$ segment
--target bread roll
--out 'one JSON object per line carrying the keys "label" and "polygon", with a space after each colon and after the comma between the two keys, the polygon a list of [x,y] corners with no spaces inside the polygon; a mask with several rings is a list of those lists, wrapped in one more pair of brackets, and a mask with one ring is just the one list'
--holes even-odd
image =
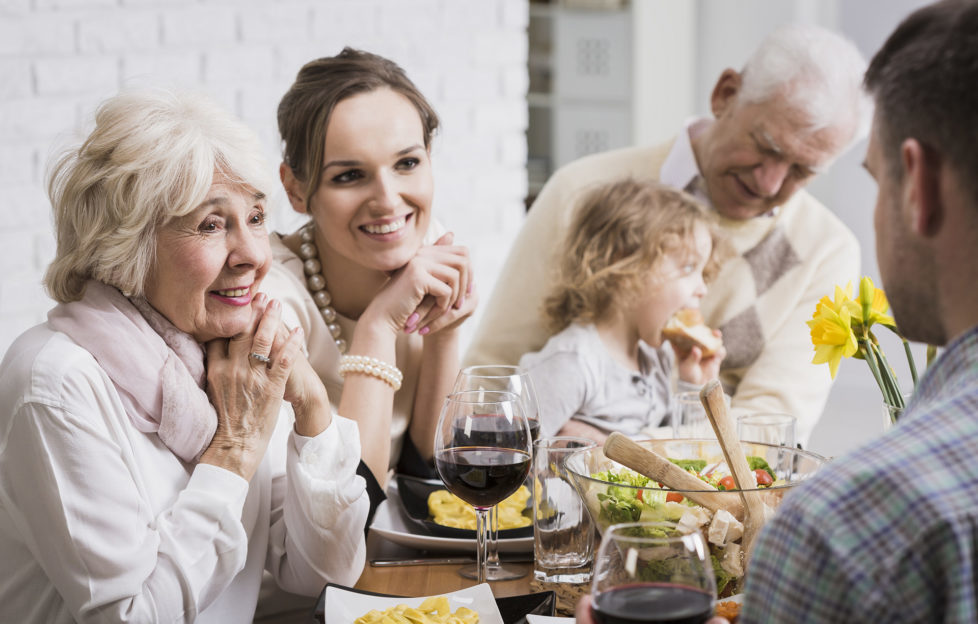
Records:
{"label": "bread roll", "polygon": [[704,324],[700,310],[693,308],[684,308],[677,312],[668,322],[662,332],[664,338],[672,344],[677,353],[685,354],[694,346],[700,347],[703,357],[710,357],[716,353],[722,345],[721,338],[713,334],[713,330]]}

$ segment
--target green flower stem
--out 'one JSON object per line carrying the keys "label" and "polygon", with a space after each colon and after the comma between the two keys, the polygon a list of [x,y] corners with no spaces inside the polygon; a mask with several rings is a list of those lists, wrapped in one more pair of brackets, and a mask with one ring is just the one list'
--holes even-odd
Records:
{"label": "green flower stem", "polygon": [[874,344],[874,353],[878,359],[878,364],[884,380],[887,384],[890,391],[890,394],[893,400],[890,404],[896,407],[904,408],[904,402],[903,395],[896,380],[892,369],[888,363],[885,356],[879,346]]}
{"label": "green flower stem", "polygon": [[875,379],[883,395],[885,403],[892,405],[888,392],[886,384],[883,379],[880,372],[872,345],[867,336],[860,339],[866,354],[865,359],[868,364]]}
{"label": "green flower stem", "polygon": [[893,379],[892,372],[884,356],[878,346],[874,345],[874,354],[876,358],[876,362],[887,389],[890,399],[889,404],[899,406],[899,394],[898,387]]}
{"label": "green flower stem", "polygon": [[918,374],[915,366],[915,362],[912,353],[909,343],[906,339],[901,336],[912,378],[914,388],[916,388],[918,381]]}

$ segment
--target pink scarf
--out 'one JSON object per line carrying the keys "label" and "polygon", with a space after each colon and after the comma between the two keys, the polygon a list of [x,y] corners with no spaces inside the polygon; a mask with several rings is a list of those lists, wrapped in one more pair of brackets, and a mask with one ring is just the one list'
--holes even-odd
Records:
{"label": "pink scarf", "polygon": [[206,376],[203,347],[189,335],[179,330],[141,298],[128,299],[117,289],[96,281],[88,281],[82,300],[56,306],[48,313],[48,322],[52,328],[65,334],[92,354],[114,384],[134,426],[144,433],[156,433],[164,444],[185,462],[196,461],[209,444],[216,430],[217,416],[205,392]]}

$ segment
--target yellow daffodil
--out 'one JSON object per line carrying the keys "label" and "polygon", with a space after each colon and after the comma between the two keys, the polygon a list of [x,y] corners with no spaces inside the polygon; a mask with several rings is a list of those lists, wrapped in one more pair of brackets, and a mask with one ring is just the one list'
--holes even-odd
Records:
{"label": "yellow daffodil", "polygon": [[834,300],[826,296],[821,299],[816,305],[816,311],[812,318],[817,317],[821,308],[825,307],[833,310],[839,315],[844,307],[848,310],[853,322],[859,322],[862,317],[860,305],[853,300],[852,291],[852,285],[850,281],[844,289],[838,286],[835,287]]}
{"label": "yellow daffodil", "polygon": [[872,330],[873,325],[880,324],[890,329],[902,340],[915,385],[917,380],[916,371],[909,345],[897,330],[893,317],[889,315],[889,305],[884,292],[876,287],[869,277],[863,277],[860,281],[858,301],[853,300],[851,281],[845,288],[835,287],[834,299],[825,296],[818,301],[811,321],[807,321],[815,349],[814,364],[828,363],[832,379],[836,376],[842,358],[855,357],[866,360],[883,394],[884,401],[887,405],[903,408],[903,398],[893,370],[889,365]]}
{"label": "yellow daffodil", "polygon": [[861,318],[860,323],[867,332],[875,324],[881,324],[892,329],[896,328],[894,320],[889,314],[889,305],[884,291],[875,287],[870,277],[863,277],[860,282],[859,298]]}
{"label": "yellow daffodil", "polygon": [[818,305],[813,319],[807,322],[811,330],[811,338],[816,352],[812,362],[816,364],[829,363],[832,379],[836,374],[842,357],[851,357],[858,349],[857,341],[851,326],[851,308],[839,295],[841,291],[837,288],[835,303],[824,296]]}

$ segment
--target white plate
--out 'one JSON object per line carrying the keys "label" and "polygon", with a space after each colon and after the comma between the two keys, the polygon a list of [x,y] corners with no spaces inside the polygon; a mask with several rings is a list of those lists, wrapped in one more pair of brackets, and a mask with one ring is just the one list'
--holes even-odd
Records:
{"label": "white plate", "polygon": [[[370,530],[399,545],[423,550],[475,553],[476,539],[447,538],[412,532],[412,523],[401,505],[395,481],[391,478],[387,490],[388,499],[382,502],[377,509]],[[500,539],[498,543],[498,552],[515,553],[533,552],[533,537],[529,536],[524,538]]]}
{"label": "white plate", "polygon": [[528,624],[564,624],[574,622],[576,618],[570,617],[561,617],[547,616],[528,614],[526,617]]}
{"label": "white plate", "polygon": [[[381,611],[403,604],[414,607],[419,606],[427,597],[412,598],[371,596],[339,587],[331,586],[326,589],[324,606],[325,624],[350,624],[373,609]],[[488,583],[478,585],[444,595],[449,599],[450,608],[453,613],[462,605],[479,613],[479,624],[504,624]]]}

